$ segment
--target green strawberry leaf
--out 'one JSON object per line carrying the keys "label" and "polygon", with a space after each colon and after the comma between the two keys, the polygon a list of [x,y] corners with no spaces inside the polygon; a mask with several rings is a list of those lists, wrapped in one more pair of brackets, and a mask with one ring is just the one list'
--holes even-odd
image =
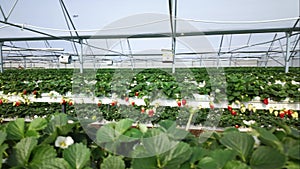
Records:
{"label": "green strawberry leaf", "polygon": [[227,162],[223,169],[251,169],[247,164],[240,162],[242,161],[233,160],[228,162]]}
{"label": "green strawberry leaf", "polygon": [[42,130],[47,127],[47,120],[43,118],[35,118],[35,119],[31,121],[29,125],[28,130]]}
{"label": "green strawberry leaf", "polygon": [[217,166],[219,166],[216,168],[223,168],[225,164],[229,161],[233,160],[235,158],[236,154],[234,151],[227,149],[223,150],[221,149],[217,149],[213,151],[212,151],[210,155],[210,157],[211,157],[217,162]]}
{"label": "green strawberry leaf", "polygon": [[18,142],[14,148],[14,149],[13,153],[9,156],[8,163],[11,166],[24,166],[28,165],[29,160],[32,150],[34,149],[38,142],[36,138],[32,137],[28,137],[23,139]]}
{"label": "green strawberry leaf", "polygon": [[253,126],[253,128],[257,131],[259,135],[258,137],[261,142],[272,147],[277,149],[282,152],[283,152],[283,147],[281,143],[277,137],[270,131],[269,131],[264,128],[257,127]]}
{"label": "green strawberry leaf", "polygon": [[198,168],[205,169],[216,169],[218,166],[217,162],[216,161],[216,160],[211,157],[205,157],[201,159],[197,166]]}
{"label": "green strawberry leaf", "polygon": [[159,155],[160,157],[159,156],[162,166],[164,166],[166,168],[180,168],[180,165],[187,161],[190,157],[192,153],[192,152],[189,145],[187,143],[179,142],[176,146],[169,151],[161,155]]}
{"label": "green strawberry leaf", "polygon": [[299,144],[293,147],[288,150],[288,156],[291,158],[298,160],[300,160],[300,145]]}
{"label": "green strawberry leaf", "polygon": [[115,128],[116,134],[120,135],[124,134],[127,130],[131,128],[133,121],[134,120],[128,119],[124,119],[120,120],[120,121],[116,123]]}
{"label": "green strawberry leaf", "polygon": [[38,146],[32,151],[32,155],[33,154],[31,163],[39,163],[40,161],[44,161],[48,160],[53,159],[57,156],[56,151],[53,147],[54,146],[46,145],[42,145]]}
{"label": "green strawberry leaf", "polygon": [[63,151],[63,158],[69,163],[72,168],[81,169],[85,167],[88,163],[89,162],[91,153],[89,148],[85,147],[87,146],[81,143],[77,143],[72,145]]}
{"label": "green strawberry leaf", "polygon": [[22,140],[20,139],[24,138],[25,128],[25,122],[23,118],[19,118],[14,121],[9,122],[9,123],[6,130],[7,132],[7,139],[10,140]]}
{"label": "green strawberry leaf", "polygon": [[0,145],[0,168],[2,168],[2,164],[3,160],[2,161],[3,157],[3,154],[8,147],[8,145],[6,144],[2,144],[4,145]]}
{"label": "green strawberry leaf", "polygon": [[0,131],[0,145],[6,140],[7,134],[6,132]]}
{"label": "green strawberry leaf", "polygon": [[48,159],[40,161],[35,161],[29,165],[31,167],[29,168],[36,169],[73,169],[68,163],[68,162],[61,158],[52,158]]}
{"label": "green strawberry leaf", "polygon": [[103,161],[103,162],[100,167],[102,169],[125,169],[125,164],[121,157],[117,156],[110,156],[106,158]]}
{"label": "green strawberry leaf", "polygon": [[230,133],[223,134],[225,135],[220,139],[221,144],[225,145],[227,148],[232,149],[238,153],[238,154],[241,158],[243,162],[246,162],[248,157],[250,154],[254,146],[255,141],[254,141],[253,137],[245,133],[234,132],[230,132]]}
{"label": "green strawberry leaf", "polygon": [[283,167],[286,161],[285,155],[280,152],[277,150],[271,147],[261,146],[262,147],[258,147],[253,153],[251,158],[250,163],[251,168],[256,169],[279,169]]}

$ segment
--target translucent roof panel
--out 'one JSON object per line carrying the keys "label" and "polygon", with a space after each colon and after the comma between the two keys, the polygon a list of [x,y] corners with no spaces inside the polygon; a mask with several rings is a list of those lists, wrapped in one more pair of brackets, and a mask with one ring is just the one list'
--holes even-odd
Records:
{"label": "translucent roof panel", "polygon": [[[192,0],[188,1],[180,0],[163,1],[159,0],[146,1],[134,0],[123,1],[119,0],[113,1],[104,1],[92,0],[88,1],[78,0],[74,1],[66,0],[45,0],[41,1],[31,0],[22,1],[16,0],[3,0],[0,4],[1,9],[0,20],[0,41],[4,41],[3,51],[4,59],[16,59],[29,56],[37,60],[43,58],[50,61],[57,60],[57,56],[64,54],[73,55],[77,60],[81,49],[79,38],[83,43],[86,51],[91,57],[85,57],[86,60],[93,61],[92,57],[104,55],[120,55],[115,60],[126,60],[131,55],[139,56],[138,60],[144,57],[149,60],[153,56],[162,55],[164,49],[168,50],[172,48],[172,37],[171,21],[176,21],[176,38],[177,42],[176,49],[177,59],[196,59],[209,54],[212,58],[222,57],[227,58],[236,57],[255,57],[260,58],[267,53],[276,57],[282,56],[286,49],[286,32],[276,32],[245,33],[254,30],[266,30],[299,27],[300,5],[298,0],[263,0],[230,0],[226,1],[218,0],[204,1]],[[288,41],[293,54],[299,53],[299,30],[292,32],[292,36]],[[169,2],[173,3],[172,11],[169,8]],[[95,45],[99,48],[94,48],[91,44]]]}

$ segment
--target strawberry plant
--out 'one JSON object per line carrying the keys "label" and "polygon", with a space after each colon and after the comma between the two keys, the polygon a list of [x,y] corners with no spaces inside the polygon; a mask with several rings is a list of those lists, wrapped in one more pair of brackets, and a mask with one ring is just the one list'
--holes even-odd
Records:
{"label": "strawberry plant", "polygon": [[90,126],[89,131],[93,130],[94,132],[87,134],[83,131],[85,125],[89,123],[87,119],[81,118],[78,120],[64,114],[56,114],[49,118],[37,118],[28,123],[22,118],[17,118],[16,120],[1,124],[0,129],[0,167],[5,168],[77,168],[81,169],[88,168],[130,168],[134,169],[147,168],[214,168],[255,168],[253,169],[299,168],[300,156],[299,152],[300,148],[300,135],[298,130],[278,121],[275,122],[277,127],[269,129],[258,127],[256,123],[251,123],[252,132],[240,132],[238,124],[232,127],[227,128],[221,132],[213,132],[205,131],[199,136],[195,136],[187,131],[177,128],[174,121],[166,120],[160,121],[158,126],[154,128],[147,128],[142,123],[133,128],[134,120],[128,119],[123,119],[117,122],[109,123],[101,127],[96,127]]}

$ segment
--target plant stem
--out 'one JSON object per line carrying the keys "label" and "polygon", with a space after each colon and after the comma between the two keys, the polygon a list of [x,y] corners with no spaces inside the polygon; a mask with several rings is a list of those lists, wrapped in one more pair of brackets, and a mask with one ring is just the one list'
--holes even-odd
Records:
{"label": "plant stem", "polygon": [[157,163],[158,168],[162,168],[158,155],[157,157],[156,155]]}
{"label": "plant stem", "polygon": [[187,123],[185,131],[186,130],[187,132],[190,127],[190,123],[191,125],[192,118],[195,112],[196,111],[191,111],[188,122]]}

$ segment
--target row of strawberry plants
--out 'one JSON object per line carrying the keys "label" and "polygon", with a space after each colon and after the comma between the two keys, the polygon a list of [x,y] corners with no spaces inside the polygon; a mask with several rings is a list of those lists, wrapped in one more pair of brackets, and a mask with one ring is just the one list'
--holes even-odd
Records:
{"label": "row of strawberry plants", "polygon": [[48,116],[54,113],[62,112],[62,107],[64,103],[66,106],[66,114],[73,117],[85,118],[97,121],[118,121],[125,118],[129,118],[133,119],[137,122],[153,124],[157,124],[163,120],[171,120],[176,121],[178,125],[186,125],[191,113],[194,113],[191,121],[193,125],[202,126],[209,125],[208,121],[216,121],[215,125],[218,127],[225,127],[234,126],[238,128],[241,127],[248,127],[243,121],[255,121],[260,126],[268,128],[276,126],[275,121],[280,121],[299,129],[300,123],[297,111],[288,109],[278,110],[271,108],[268,110],[256,110],[249,105],[248,108],[242,106],[238,109],[234,109],[230,106],[226,109],[216,108],[212,107],[209,109],[199,107],[195,110],[193,110],[188,106],[181,105],[177,107],[159,106],[155,106],[148,108],[144,106],[138,106],[133,103],[129,105],[111,104],[101,104],[101,101],[97,104],[78,104],[74,105],[74,103],[70,101],[71,102],[51,103],[43,103],[35,102],[28,104],[20,103],[22,104],[4,103],[0,104],[0,117],[5,119],[19,117],[26,117],[31,119],[37,116],[39,117]]}
{"label": "row of strawberry plants", "polygon": [[171,120],[160,121],[158,128],[148,128],[139,123],[135,128],[131,128],[134,120],[128,119],[124,119],[118,122],[110,123],[100,127],[87,125],[85,118],[79,121],[64,114],[55,114],[48,118],[36,118],[29,123],[25,123],[24,119],[20,118],[10,122],[0,125],[0,168],[19,168],[40,169],[49,168],[66,169],[70,168],[85,169],[97,168],[108,169],[123,169],[127,168],[138,169],[142,168],[146,169],[157,168],[192,169],[214,169],[218,168],[231,169],[235,168],[250,169],[274,169],[289,168],[287,169],[299,168],[300,156],[300,131],[278,122],[279,130],[273,127],[269,130],[259,127],[255,124],[251,124],[252,131],[247,133],[240,132],[234,127],[227,128],[221,133],[211,132],[207,131],[197,137],[184,130],[177,128]]}
{"label": "row of strawberry plants", "polygon": [[221,98],[227,98],[230,103],[236,100],[246,102],[258,96],[262,99],[269,98],[276,101],[281,101],[288,98],[292,101],[300,101],[300,83],[299,68],[292,68],[290,73],[286,74],[279,68],[225,68],[223,72],[216,72],[200,68],[198,69],[178,69],[176,74],[172,75],[168,69],[156,69],[136,70],[132,72],[126,69],[99,69],[96,73],[79,75],[72,70],[56,70],[52,69],[24,70],[8,70],[0,76],[0,85],[1,89],[4,93],[25,92],[30,93],[34,92],[38,96],[42,93],[47,93],[54,90],[62,94],[69,92],[82,92],[86,93],[90,92],[99,97],[110,97],[114,92],[120,96],[118,97],[133,96],[139,91],[139,97],[147,96],[156,97],[161,97],[155,95],[160,94],[170,99],[192,98],[193,94],[208,95],[212,95],[217,94]]}

